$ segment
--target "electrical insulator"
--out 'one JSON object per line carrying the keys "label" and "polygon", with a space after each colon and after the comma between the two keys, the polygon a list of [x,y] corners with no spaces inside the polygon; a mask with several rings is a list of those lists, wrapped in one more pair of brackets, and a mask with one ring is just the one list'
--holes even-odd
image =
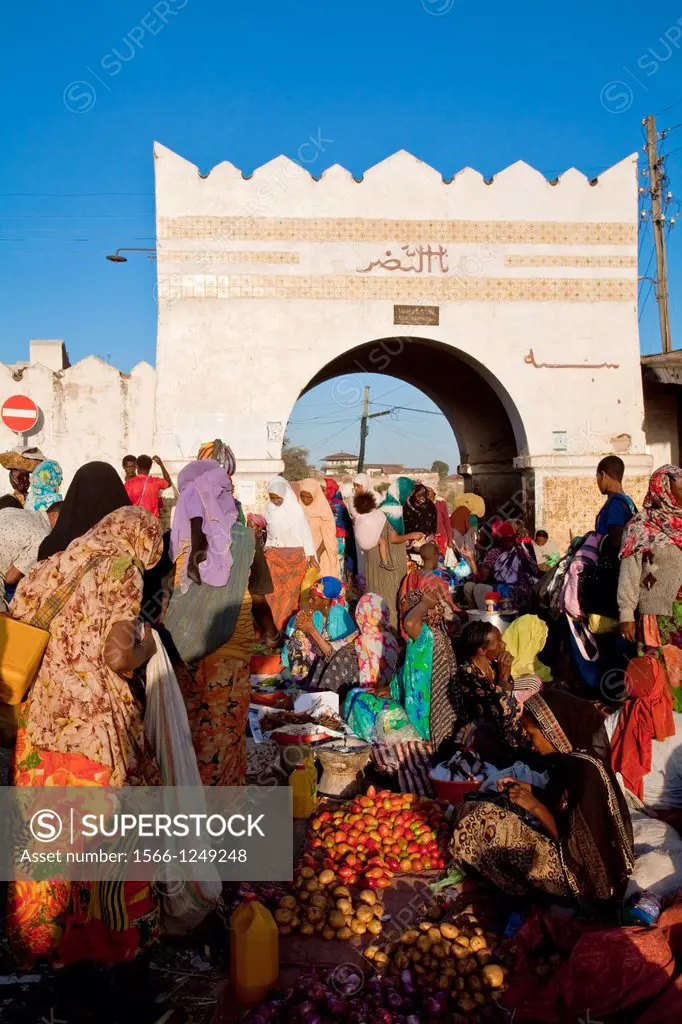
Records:
{"label": "electrical insulator", "polygon": [[670,223],[671,227],[676,224],[676,219],[674,216],[672,219],[671,217]]}
{"label": "electrical insulator", "polygon": [[667,199],[668,201],[672,201],[673,197],[672,193],[669,191],[667,194]]}

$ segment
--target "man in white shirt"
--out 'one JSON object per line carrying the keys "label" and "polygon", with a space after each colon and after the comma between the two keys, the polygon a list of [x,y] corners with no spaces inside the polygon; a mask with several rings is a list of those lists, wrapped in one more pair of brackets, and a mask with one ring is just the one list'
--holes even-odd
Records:
{"label": "man in white shirt", "polygon": [[33,568],[37,561],[39,547],[43,539],[50,533],[57,521],[62,502],[58,502],[46,511],[28,511],[22,508],[13,507],[7,503],[4,507],[0,507],[0,612],[7,610],[6,587],[13,587]]}

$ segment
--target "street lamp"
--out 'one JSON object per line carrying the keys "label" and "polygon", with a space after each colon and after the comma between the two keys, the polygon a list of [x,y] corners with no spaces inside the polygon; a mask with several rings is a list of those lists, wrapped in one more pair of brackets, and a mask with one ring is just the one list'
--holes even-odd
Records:
{"label": "street lamp", "polygon": [[128,261],[126,257],[121,255],[122,252],[145,252],[154,255],[149,255],[148,259],[156,259],[156,249],[152,248],[145,248],[134,247],[130,248],[118,248],[115,253],[106,256],[106,259],[115,263],[123,263]]}

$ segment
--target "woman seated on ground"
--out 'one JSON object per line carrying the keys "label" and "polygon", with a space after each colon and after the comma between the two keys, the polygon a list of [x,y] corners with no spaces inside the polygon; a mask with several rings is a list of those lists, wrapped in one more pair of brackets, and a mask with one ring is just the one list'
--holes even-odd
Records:
{"label": "woman seated on ground", "polygon": [[286,639],[282,653],[282,663],[293,679],[303,682],[308,690],[329,690],[338,692],[358,681],[358,664],[353,641],[358,630],[348,611],[343,584],[335,577],[322,577],[310,588],[306,606],[290,619],[285,629]]}
{"label": "woman seated on ground", "polygon": [[358,686],[350,691],[345,702],[344,717],[355,734],[366,740],[372,739],[377,715],[392,708],[399,708],[397,701],[390,698],[390,685],[397,667],[400,650],[399,642],[390,624],[389,610],[385,601],[377,594],[365,594],[360,598],[355,613],[355,617],[359,632],[355,639],[355,647],[358,664]]}
{"label": "woman seated on ground", "polygon": [[431,743],[434,751],[452,734],[456,713],[451,702],[451,688],[457,667],[450,637],[447,628],[454,615],[446,583],[436,575],[422,581],[421,588],[408,591],[402,603],[404,632],[408,638],[404,663],[392,687],[393,694],[404,708],[410,721],[421,738]]}
{"label": "woman seated on ground", "polygon": [[465,626],[459,641],[459,657],[457,678],[452,690],[452,698],[456,711],[456,721],[452,736],[458,746],[473,745],[484,760],[502,767],[517,759],[517,748],[524,742],[521,726],[521,705],[515,697],[512,676],[512,654],[506,650],[500,630],[485,621],[474,621]]}
{"label": "woman seated on ground", "polygon": [[[625,799],[608,762],[609,746],[601,715],[591,703],[559,690],[531,697],[523,707],[523,726],[549,775],[549,783],[543,791],[512,778],[499,780],[497,788],[508,796],[509,808],[488,800],[465,802],[459,806],[450,850],[456,862],[465,867],[472,867],[503,891],[516,896],[541,892],[552,897],[578,901],[604,913],[617,912],[634,864],[632,828]],[[522,811],[534,816],[532,824],[523,819]]]}
{"label": "woman seated on ground", "polygon": [[540,575],[535,559],[524,542],[520,541],[514,524],[510,522],[496,521],[492,526],[493,545],[477,569],[472,561],[473,580],[465,584],[465,593],[473,607],[483,610],[485,606],[485,596],[491,589],[510,599],[515,610],[522,610],[531,604],[533,586]]}

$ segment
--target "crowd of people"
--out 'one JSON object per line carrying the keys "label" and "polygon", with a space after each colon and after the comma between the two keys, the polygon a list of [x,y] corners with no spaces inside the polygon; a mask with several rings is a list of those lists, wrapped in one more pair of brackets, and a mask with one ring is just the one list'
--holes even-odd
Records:
{"label": "crowd of people", "polygon": [[[519,761],[549,778],[543,790],[512,775],[500,782],[498,795],[457,805],[450,847],[452,857],[508,893],[539,893],[585,903],[607,914],[622,897],[633,862],[631,821],[616,772],[641,785],[643,733],[671,734],[673,711],[682,707],[682,469],[664,465],[653,474],[641,513],[623,490],[624,463],[614,455],[601,460],[595,480],[606,500],[591,532],[573,540],[565,553],[542,529],[530,537],[524,522],[488,515],[481,495],[458,494],[450,511],[432,488],[402,476],[381,494],[366,474],[358,473],[346,500],[334,479],[270,480],[263,515],[245,514],[232,489],[236,458],[227,444],[207,442],[179,475],[172,527],[164,536],[159,522],[160,495],[174,484],[160,459],[131,455],[123,461],[124,481],[111,464],[91,461],[76,472],[64,496],[59,464],[38,454],[10,472],[11,493],[0,499],[0,600],[9,617],[48,628],[51,637],[40,668],[19,710],[11,781],[16,785],[161,785],[163,775],[144,734],[144,667],[157,649],[152,626],[166,646],[185,701],[198,768],[204,785],[244,786],[247,774],[246,741],[253,652],[279,654],[284,684],[337,694],[346,724],[362,739],[391,747],[402,784],[417,761],[433,766],[466,749],[502,770]],[[117,894],[126,928],[110,916],[96,883],[31,881],[11,885],[6,925],[16,955],[25,966],[45,957],[64,965],[84,960],[128,961],[158,938],[158,909],[150,885],[122,881]],[[605,693],[598,681],[619,666],[625,678],[635,665],[640,678],[656,674],[656,710],[633,714],[637,701],[649,709],[653,687]],[[627,706],[613,746],[603,723],[615,704]]]}

